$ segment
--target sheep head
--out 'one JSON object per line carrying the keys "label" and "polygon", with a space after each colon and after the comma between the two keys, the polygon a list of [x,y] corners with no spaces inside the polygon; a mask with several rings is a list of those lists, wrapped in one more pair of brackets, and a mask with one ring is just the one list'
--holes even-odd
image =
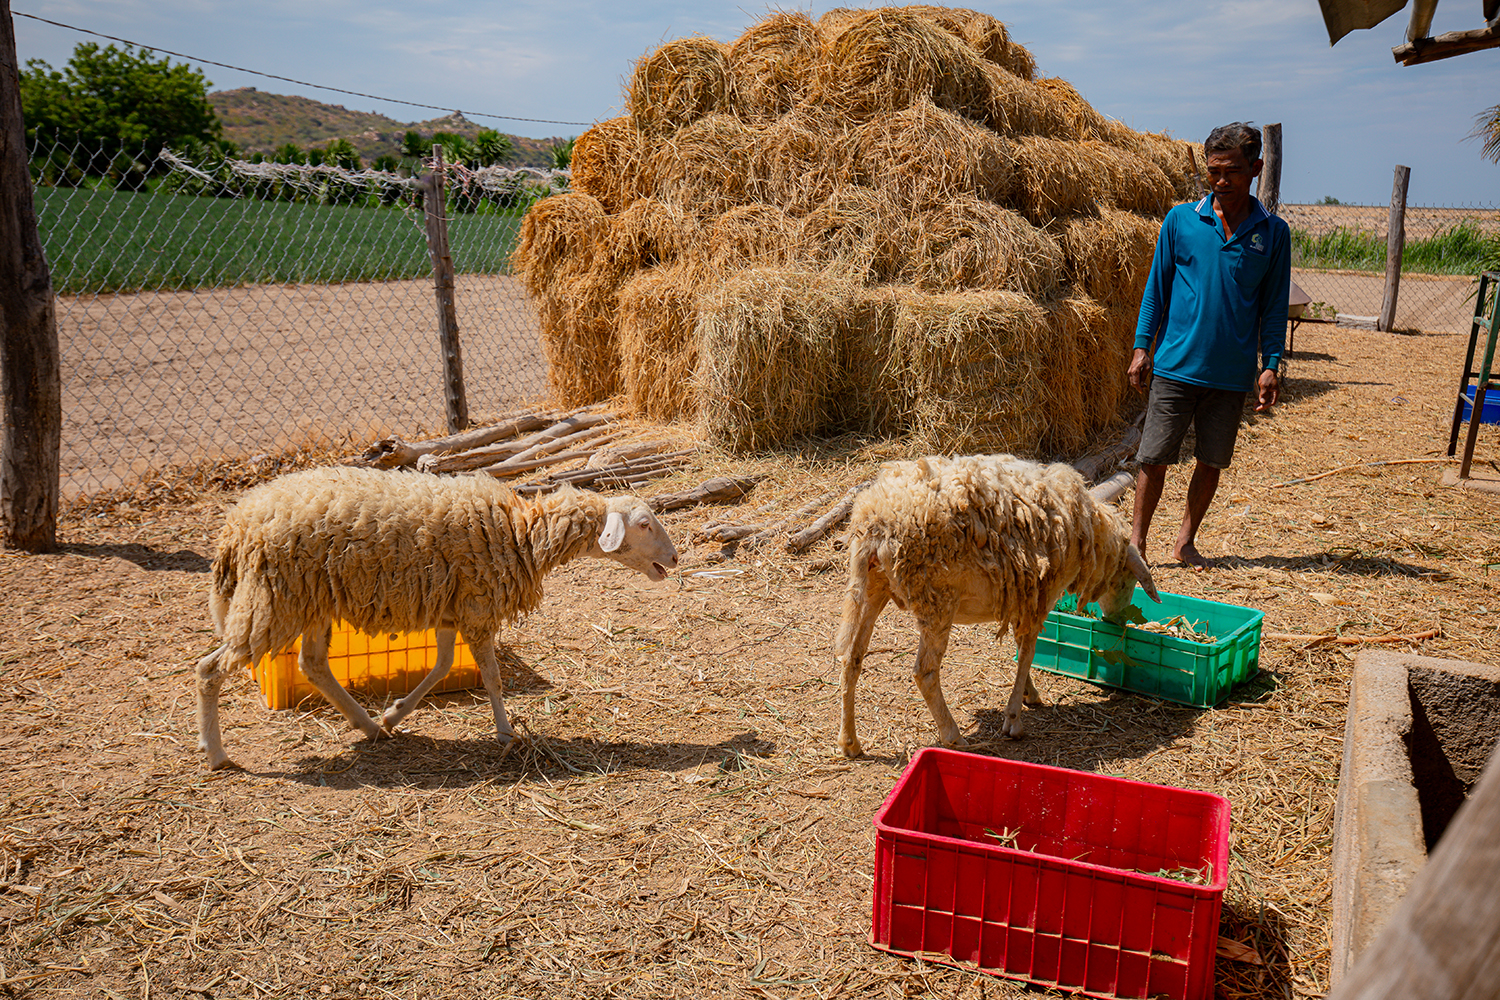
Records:
{"label": "sheep head", "polygon": [[1137,582],[1153,601],[1162,603],[1146,562],[1135,545],[1128,542],[1120,569],[1115,575],[1111,589],[1099,602],[1102,613],[1107,617],[1121,612],[1130,604]]}
{"label": "sheep head", "polygon": [[645,502],[635,496],[609,498],[604,527],[596,542],[597,555],[614,560],[624,566],[642,573],[654,582],[665,579],[669,571],[677,566],[678,555],[668,533]]}

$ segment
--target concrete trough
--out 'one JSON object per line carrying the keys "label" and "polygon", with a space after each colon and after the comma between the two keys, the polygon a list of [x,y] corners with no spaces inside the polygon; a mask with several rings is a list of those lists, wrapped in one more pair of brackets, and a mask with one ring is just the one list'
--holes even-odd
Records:
{"label": "concrete trough", "polygon": [[1363,651],[1355,658],[1347,712],[1343,756],[1334,821],[1332,927],[1332,981],[1337,983],[1382,929],[1483,770],[1500,736],[1500,667],[1380,651]]}

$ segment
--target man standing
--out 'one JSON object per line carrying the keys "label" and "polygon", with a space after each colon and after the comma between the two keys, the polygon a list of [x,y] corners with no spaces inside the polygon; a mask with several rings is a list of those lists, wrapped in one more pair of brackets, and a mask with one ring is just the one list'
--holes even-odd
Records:
{"label": "man standing", "polygon": [[1278,367],[1284,346],[1290,278],[1290,234],[1286,222],[1269,214],[1249,192],[1262,167],[1260,132],[1246,122],[1216,127],[1204,144],[1211,194],[1195,204],[1175,206],[1163,221],[1141,307],[1128,379],[1134,389],[1149,394],[1139,459],[1131,541],[1145,555],[1147,534],[1162,492],[1167,467],[1176,461],[1188,426],[1196,430],[1195,466],[1188,486],[1184,516],[1172,555],[1200,571],[1208,565],[1195,546],[1196,535],[1217,490],[1221,471],[1230,464],[1247,393],[1256,390],[1256,413],[1275,405],[1279,395]]}

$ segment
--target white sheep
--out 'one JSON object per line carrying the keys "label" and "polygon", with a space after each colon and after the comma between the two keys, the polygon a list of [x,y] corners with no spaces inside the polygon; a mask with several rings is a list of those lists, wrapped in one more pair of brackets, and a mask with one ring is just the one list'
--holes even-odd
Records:
{"label": "white sheep", "polygon": [[1064,464],[1042,466],[1004,454],[885,463],[872,485],[860,494],[851,513],[849,533],[850,573],[834,652],[841,669],[842,714],[838,744],[848,758],[864,752],[855,733],[854,692],[877,616],[890,600],[916,617],[920,635],[914,676],[945,745],[964,744],[941,691],[939,672],[952,624],[995,622],[1012,629],[1019,649],[1019,666],[1001,730],[1010,737],[1023,736],[1022,702],[1040,703],[1029,671],[1046,615],[1065,591],[1077,594],[1080,604],[1097,601],[1107,614],[1127,607],[1137,580],[1153,599],[1159,600],[1148,569],[1117,510],[1092,498],[1078,472]]}
{"label": "white sheep", "polygon": [[[452,477],[340,467],[293,473],[251,490],[228,514],[219,534],[212,569],[210,610],[221,645],[196,664],[200,745],[214,770],[227,765],[218,716],[218,696],[226,674],[286,648],[301,635],[299,667],[320,692],[371,740],[389,734],[451,667],[457,633],[470,645],[492,704],[498,738],[503,744],[515,737],[505,713],[493,638],[501,625],[534,609],[543,597],[542,578],[553,568],[580,555],[612,559],[659,582],[677,563],[676,549],[649,507],[636,497],[606,498],[568,488],[536,500],[521,498],[490,476]],[[334,680],[327,661],[331,625],[338,618],[371,635],[436,629],[438,660],[431,673],[376,721]]]}

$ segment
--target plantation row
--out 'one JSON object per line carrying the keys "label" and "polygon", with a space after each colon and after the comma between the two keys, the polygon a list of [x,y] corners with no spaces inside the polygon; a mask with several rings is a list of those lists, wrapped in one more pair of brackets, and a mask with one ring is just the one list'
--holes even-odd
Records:
{"label": "plantation row", "polygon": [[[327,283],[413,279],[430,274],[421,213],[409,198],[392,197],[352,204],[234,198],[228,197],[179,197],[88,188],[41,187],[35,192],[39,224],[57,292],[67,294],[176,290],[267,283]],[[461,188],[456,196],[450,190],[450,240],[458,273],[506,274],[525,205],[507,208],[490,203],[464,214]],[[1470,274],[1500,266],[1500,237],[1485,233],[1473,222],[1463,221],[1431,237],[1405,243],[1403,272],[1447,275]],[[1384,272],[1386,238],[1366,231],[1340,228],[1317,236],[1293,228],[1293,267]],[[180,181],[175,190],[189,193]]]}

